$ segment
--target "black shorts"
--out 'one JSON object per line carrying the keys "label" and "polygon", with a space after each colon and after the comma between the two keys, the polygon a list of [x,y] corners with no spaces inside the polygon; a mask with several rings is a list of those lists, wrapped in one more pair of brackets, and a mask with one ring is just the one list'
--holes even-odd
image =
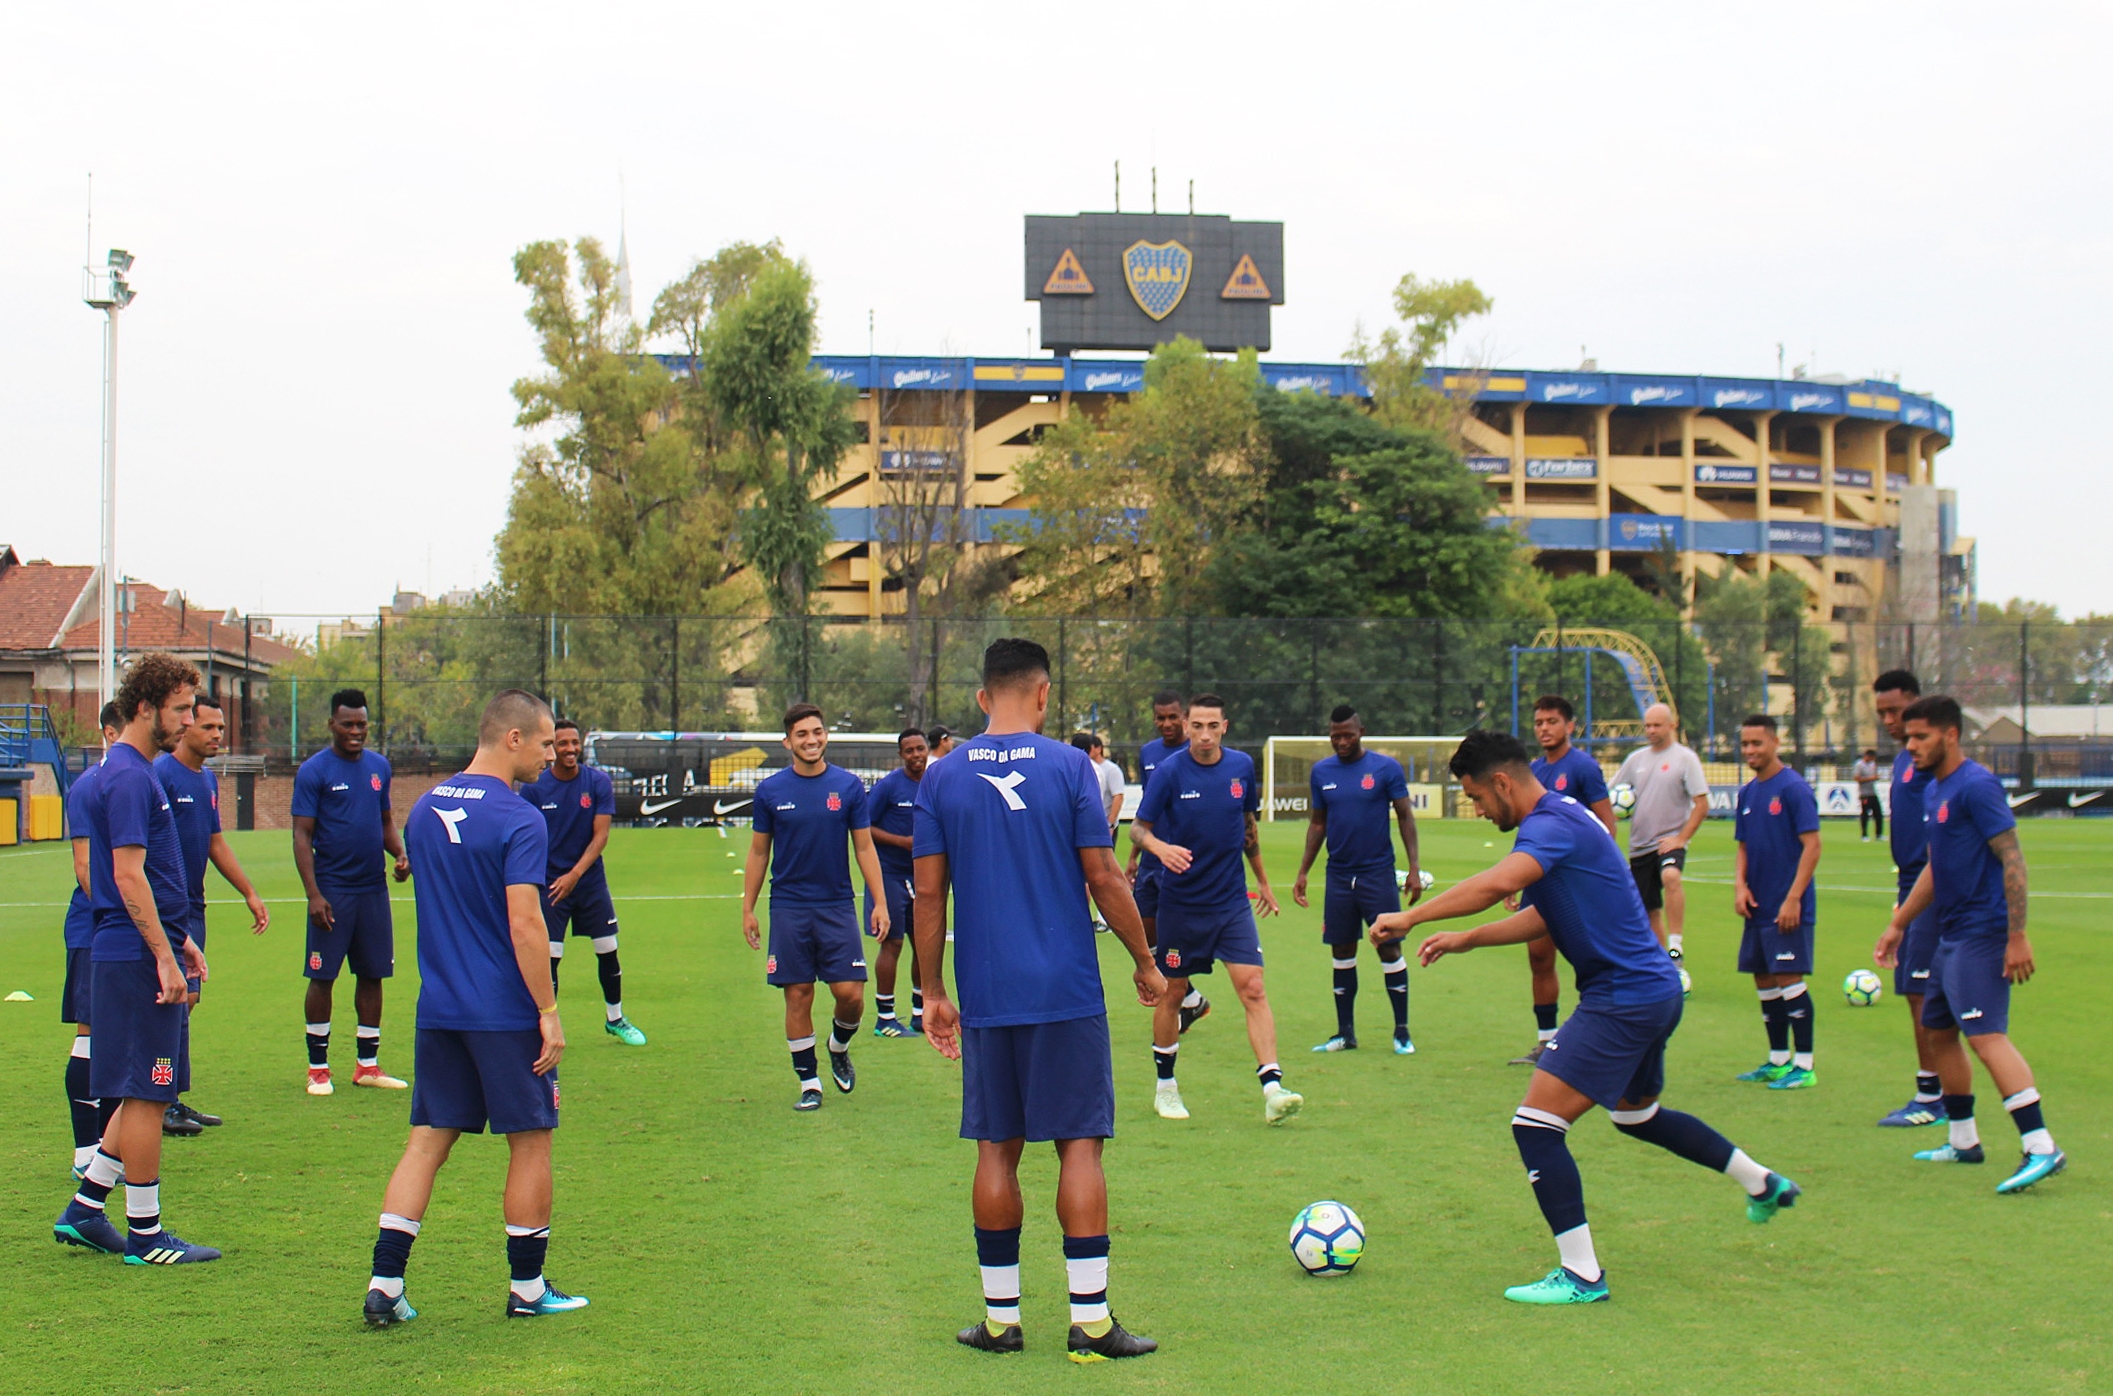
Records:
{"label": "black shorts", "polygon": [[1687,851],[1684,847],[1663,853],[1656,851],[1632,857],[1628,862],[1639,893],[1647,910],[1660,910],[1663,906],[1663,889],[1662,868],[1669,867],[1684,869]]}

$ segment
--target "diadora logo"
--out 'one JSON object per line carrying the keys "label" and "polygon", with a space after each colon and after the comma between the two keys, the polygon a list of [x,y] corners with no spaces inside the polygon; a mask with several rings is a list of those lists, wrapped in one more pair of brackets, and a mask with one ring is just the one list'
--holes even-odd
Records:
{"label": "diadora logo", "polygon": [[797,808],[797,803],[792,800],[777,804],[773,808],[778,811],[791,811]]}
{"label": "diadora logo", "polygon": [[1977,1020],[1984,1016],[1984,1011],[1976,1008],[1964,1012],[1957,1016],[1963,1021],[1968,1021]]}
{"label": "diadora logo", "polygon": [[1201,792],[1193,790],[1185,790],[1180,793],[1178,798],[1186,800],[1201,799]]}
{"label": "diadora logo", "polygon": [[[1375,777],[1369,773],[1362,777],[1360,784],[1362,789],[1369,790],[1376,788]],[[1240,792],[1239,785],[1236,781],[1233,793],[1237,796]]]}
{"label": "diadora logo", "polygon": [[1329,782],[1322,785],[1321,789],[1324,793],[1338,788],[1337,784],[1333,782]]}
{"label": "diadora logo", "polygon": [[827,809],[833,812],[842,810],[842,802],[839,793],[833,791],[828,794],[826,802]]}

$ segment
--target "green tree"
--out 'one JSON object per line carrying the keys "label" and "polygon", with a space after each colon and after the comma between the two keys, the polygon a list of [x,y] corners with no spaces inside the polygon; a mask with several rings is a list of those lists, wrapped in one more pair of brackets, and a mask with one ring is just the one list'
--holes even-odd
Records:
{"label": "green tree", "polygon": [[1765,580],[1729,568],[1718,578],[1698,577],[1694,612],[1696,627],[1716,667],[1718,736],[1728,744],[1736,741],[1737,722],[1748,713],[1767,710],[1771,685],[1790,685],[1793,719],[1785,735],[1785,746],[1802,746],[1803,731],[1819,723],[1827,713],[1835,666],[1836,636],[1828,629],[1807,623],[1811,594],[1792,572],[1773,569]]}
{"label": "green tree", "polygon": [[[1671,690],[1683,731],[1699,741],[1707,729],[1709,665],[1702,646],[1671,602],[1645,590],[1624,574],[1576,575],[1553,581],[1547,591],[1554,619],[1564,628],[1606,627],[1632,634],[1651,648]],[[1586,665],[1582,654],[1521,656],[1521,685],[1536,692],[1522,695],[1522,705],[1543,690],[1569,696],[1583,717]],[[1622,670],[1610,656],[1595,653],[1591,667],[1591,708],[1595,722],[1641,720],[1635,698]]]}
{"label": "green tree", "polygon": [[1475,391],[1451,392],[1429,386],[1424,374],[1466,320],[1489,313],[1495,303],[1470,280],[1425,280],[1412,273],[1403,276],[1390,297],[1398,323],[1383,330],[1376,339],[1367,339],[1359,328],[1345,357],[1363,365],[1373,415],[1386,425],[1433,431],[1450,443],[1458,439],[1461,419],[1472,406]]}

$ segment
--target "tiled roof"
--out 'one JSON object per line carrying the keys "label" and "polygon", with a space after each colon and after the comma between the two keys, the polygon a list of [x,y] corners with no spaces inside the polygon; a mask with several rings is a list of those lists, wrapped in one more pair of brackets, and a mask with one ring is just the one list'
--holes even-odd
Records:
{"label": "tiled roof", "polygon": [[92,566],[62,566],[39,560],[5,567],[0,573],[0,650],[51,649],[82,592],[96,572]]}
{"label": "tiled roof", "polygon": [[[133,607],[128,619],[122,612],[118,617],[118,642],[131,653],[156,649],[194,653],[203,651],[208,641],[208,625],[215,655],[237,660],[244,652],[243,625],[239,617],[234,624],[225,623],[228,613],[195,606],[188,607],[162,589],[132,581]],[[253,637],[248,644],[252,662],[262,668],[290,661],[297,652],[289,646],[263,636]],[[65,633],[63,649],[93,651],[98,643],[99,622],[92,619]]]}

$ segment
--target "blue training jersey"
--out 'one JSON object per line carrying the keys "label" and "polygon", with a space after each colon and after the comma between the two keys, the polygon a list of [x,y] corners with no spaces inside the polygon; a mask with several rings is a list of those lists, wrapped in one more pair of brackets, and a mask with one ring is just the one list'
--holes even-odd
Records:
{"label": "blue training jersey", "polygon": [[1246,815],[1260,811],[1260,790],[1252,760],[1243,752],[1222,747],[1220,760],[1210,765],[1199,764],[1188,747],[1167,757],[1146,788],[1136,819],[1150,824],[1157,839],[1189,849],[1192,865],[1180,875],[1164,869],[1160,879],[1162,901],[1189,910],[1217,910],[1246,904],[1246,883],[1243,867]]}
{"label": "blue training jersey", "polygon": [[1513,851],[1533,857],[1544,875],[1524,890],[1520,903],[1538,910],[1557,949],[1573,967],[1580,1005],[1635,1006],[1660,1002],[1681,992],[1678,972],[1655,937],[1625,857],[1597,817],[1571,797],[1548,792],[1518,826]]}
{"label": "blue training jersey", "polygon": [[1567,795],[1588,807],[1610,797],[1603,772],[1598,761],[1574,746],[1569,748],[1561,758],[1551,761],[1544,756],[1536,757],[1530,762],[1533,773],[1544,787],[1560,795]]}
{"label": "blue training jersey", "polygon": [[2008,905],[2000,862],[1986,841],[2015,827],[2016,822],[1998,779],[1978,762],[1966,760],[1948,776],[1932,780],[1924,796],[1929,865],[1933,881],[1933,904],[1941,939],[2008,936]]}
{"label": "blue training jersey", "polygon": [[[1186,749],[1186,740],[1169,746],[1162,738],[1154,737],[1140,747],[1138,756],[1139,772],[1139,784],[1142,792],[1149,792],[1154,773],[1174,754]],[[1152,854],[1140,850],[1137,864],[1140,874],[1161,869],[1160,860]],[[1132,819],[1137,817],[1136,811],[1132,810]]]}
{"label": "blue training jersey", "polygon": [[221,832],[216,774],[208,768],[194,772],[172,753],[164,753],[153,762],[156,777],[161,781],[177,823],[190,903],[195,909],[205,903],[205,878],[212,835]]}
{"label": "blue training jersey", "polygon": [[[606,771],[585,764],[571,781],[557,779],[553,768],[546,768],[536,781],[520,789],[521,796],[544,817],[548,843],[545,873],[551,880],[573,869],[592,840],[595,818],[615,815],[613,784]],[[579,887],[590,887],[606,878],[602,859],[597,858],[580,880]]]}
{"label": "blue training jersey", "polygon": [[168,798],[148,759],[128,743],[119,742],[106,757],[84,803],[90,845],[91,898],[94,916],[93,959],[99,962],[133,961],[149,956],[146,946],[124,905],[115,880],[113,850],[124,846],[145,848],[145,873],[163,932],[174,949],[186,941],[190,905],[177,826]]}
{"label": "blue training jersey", "polygon": [[1332,753],[1314,764],[1309,779],[1311,808],[1324,814],[1329,871],[1330,876],[1394,870],[1392,838],[1393,802],[1409,796],[1403,767],[1392,757],[1366,749],[1353,761],[1346,763]]}
{"label": "blue training jersey", "polygon": [[1106,1012],[1095,939],[1078,849],[1113,846],[1097,774],[1089,757],[1069,744],[1031,733],[982,734],[962,744],[944,761],[930,765],[917,789],[913,857],[946,856],[955,908],[955,973],[962,1023],[974,1029],[1091,1018]]}
{"label": "blue training jersey", "polygon": [[[92,944],[94,932],[94,913],[91,898],[74,881],[64,923],[64,944],[69,951],[88,948]],[[65,803],[70,852],[71,840],[89,837],[85,801],[98,767],[91,767],[69,785]]]}
{"label": "blue training jersey", "polygon": [[870,826],[869,801],[863,781],[846,769],[826,763],[822,773],[808,778],[787,765],[762,781],[756,788],[753,807],[753,830],[773,838],[770,900],[801,904],[839,904],[853,899],[849,867],[849,834]]}
{"label": "blue training jersey", "polygon": [[348,761],[332,747],[326,747],[303,762],[296,774],[290,808],[292,816],[314,818],[313,849],[315,880],[322,890],[361,891],[384,886],[383,812],[389,809],[392,771],[388,760],[367,749]]}
{"label": "blue training jersey", "polygon": [[1924,827],[1925,801],[1931,777],[1915,768],[1910,752],[1904,748],[1894,757],[1889,792],[1889,811],[1892,821],[1889,838],[1892,860],[1898,870],[1900,894],[1903,898],[1912,888],[1928,858],[1928,830]]}
{"label": "blue training jersey", "polygon": [[[1755,901],[1754,920],[1772,922],[1794,882],[1802,853],[1801,835],[1819,832],[1818,804],[1808,784],[1797,772],[1785,765],[1772,777],[1748,781],[1739,791],[1735,817],[1735,839],[1746,847],[1746,883]],[[1800,904],[1800,925],[1813,925],[1816,917],[1816,878],[1805,887]]]}
{"label": "blue training jersey", "polygon": [[[914,812],[922,781],[912,779],[899,767],[885,775],[875,784],[869,795],[871,826],[878,830],[905,837],[914,837]],[[875,839],[877,857],[883,872],[891,878],[911,879],[913,875],[913,856],[912,851]]]}
{"label": "blue training jersey", "polygon": [[518,1031],[538,1028],[538,1009],[522,977],[513,944],[506,889],[519,885],[545,886],[547,832],[540,814],[503,780],[463,773],[433,787],[416,801],[407,817],[404,839],[418,873],[414,882],[420,986],[417,1027],[466,1031]]}

